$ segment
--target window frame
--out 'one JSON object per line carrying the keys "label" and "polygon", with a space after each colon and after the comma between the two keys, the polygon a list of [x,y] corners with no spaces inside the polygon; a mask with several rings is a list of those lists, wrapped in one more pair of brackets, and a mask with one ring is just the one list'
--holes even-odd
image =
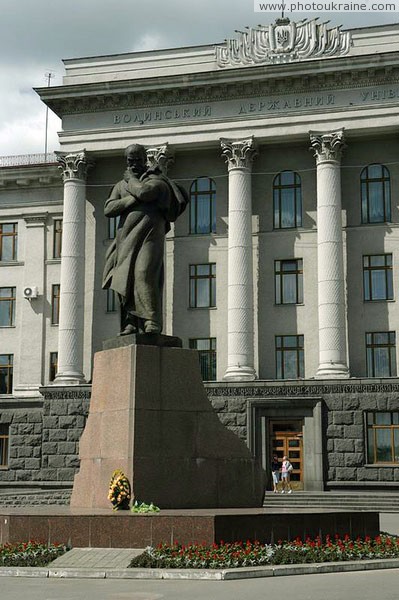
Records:
{"label": "window frame", "polygon": [[11,327],[15,327],[16,303],[16,286],[1,286],[0,290],[7,289],[11,290],[9,297],[2,297],[0,294],[0,303],[4,302],[8,302],[10,303],[8,311],[9,315],[9,323],[6,325],[0,325],[0,329]]}
{"label": "window frame", "polygon": [[[276,380],[286,380],[291,378],[285,376],[286,364],[284,359],[284,355],[294,351],[296,354],[296,369],[297,375],[294,379],[304,379],[305,375],[304,341],[304,334],[295,334],[291,335],[275,335],[275,354],[276,376]],[[285,345],[284,338],[296,338],[296,345]],[[281,354],[281,360],[279,360],[279,354]],[[280,346],[278,340],[281,340]]]}
{"label": "window frame", "polygon": [[50,352],[49,359],[49,382],[53,382],[54,381],[58,371],[58,353],[57,351],[55,352]]}
{"label": "window frame", "polygon": [[[386,331],[384,332],[366,332],[365,336],[366,346],[366,367],[367,377],[372,378],[396,377],[397,375],[396,341],[396,331]],[[388,351],[389,375],[383,374],[375,374],[376,368],[376,358],[374,350],[380,348],[386,348]],[[388,343],[378,343],[374,342],[374,336],[383,334],[388,336]],[[372,374],[370,374],[370,364],[372,367]],[[371,360],[369,360],[369,349],[371,356]],[[370,340],[370,344],[368,340],[368,336],[371,336]],[[393,338],[393,342],[389,341]]]}
{"label": "window frame", "polygon": [[[3,357],[8,357],[8,362],[4,364],[0,362],[0,372],[6,371],[6,377],[5,375],[6,384],[6,388],[3,392],[0,386],[0,395],[12,395],[13,389],[13,374],[14,360],[13,362],[14,354],[6,354],[0,354],[0,358]],[[0,385],[1,383],[1,377],[0,379]]]}
{"label": "window frame", "polygon": [[[216,308],[216,263],[198,263],[198,264],[189,264],[189,308]],[[209,304],[202,306],[198,306],[198,289],[199,281],[208,280],[208,290]],[[198,275],[198,267],[209,267],[209,273],[202,275]]]}
{"label": "window frame", "polygon": [[60,284],[52,284],[51,291],[51,325],[55,326],[59,325],[60,307]]}
{"label": "window frame", "polygon": [[[10,262],[17,261],[18,247],[18,222],[10,222],[12,223],[6,222],[8,223],[0,223],[0,262]],[[4,238],[9,238],[7,237],[12,237],[12,258],[3,259],[3,253],[4,251],[3,246],[3,242]],[[7,225],[13,226],[13,232],[3,233],[3,227]]]}
{"label": "window frame", "polygon": [[0,424],[0,469],[7,469],[9,466],[9,460],[10,438],[10,424]]}
{"label": "window frame", "polygon": [[[203,381],[217,381],[217,350],[216,337],[212,337],[208,338],[189,338],[189,348],[197,351],[199,355],[201,373]],[[209,349],[199,349],[197,346],[199,342],[209,342]],[[205,377],[205,373],[210,373],[211,377]]]}
{"label": "window frame", "polygon": [[[216,195],[217,191],[215,182],[211,177],[202,176],[193,180],[193,181],[190,187],[189,220],[189,235],[205,235],[211,233],[216,233]],[[199,227],[198,222],[198,198],[201,196],[205,196],[208,200],[208,217],[206,230],[202,231],[198,231]],[[209,184],[208,190],[198,190],[198,182],[202,180],[207,180]]]}
{"label": "window frame", "polygon": [[[399,465],[399,454],[396,461],[395,448],[395,432],[397,432],[397,436],[399,441],[399,411],[367,411],[365,414],[365,419],[366,441],[365,446],[367,450],[366,454],[367,458],[367,464],[376,465]],[[378,460],[378,452],[379,448],[378,439],[378,432],[389,430],[390,432],[391,460]],[[391,422],[390,424],[376,423],[376,415],[389,414]],[[397,423],[392,422],[395,420],[394,415],[397,415],[396,419]],[[371,458],[371,446],[373,455]],[[372,444],[370,439],[372,435]]]}
{"label": "window frame", "polygon": [[[291,259],[279,259],[274,261],[275,289],[275,305],[292,305],[303,304],[303,259],[299,258],[295,258]],[[296,298],[295,302],[284,301],[284,278],[289,275],[295,275],[295,294]],[[281,267],[284,264],[296,262],[296,266],[295,270],[290,271],[286,271]]]}
{"label": "window frame", "polygon": [[106,288],[106,313],[109,314],[117,312],[118,308],[117,305],[117,296],[114,290],[110,288]]}
{"label": "window frame", "polygon": [[108,240],[112,240],[116,238],[120,220],[120,215],[115,216],[106,218],[108,222],[107,225],[107,238]]}
{"label": "window frame", "polygon": [[[371,163],[363,168],[360,174],[360,188],[361,210],[361,223],[365,224],[386,223],[391,222],[391,179],[389,169],[384,165],[380,163]],[[380,183],[382,187],[379,201],[383,203],[383,220],[370,220],[370,184]],[[381,167],[381,177],[369,177],[369,168],[377,166]]]}
{"label": "window frame", "polygon": [[[365,302],[372,302],[390,300],[394,300],[393,273],[393,256],[391,252],[383,254],[363,255],[363,298]],[[384,273],[385,293],[385,298],[373,298],[373,283],[372,272],[381,271]],[[384,265],[371,265],[371,259],[377,257],[384,257]],[[367,288],[369,297],[367,297]]]}
{"label": "window frame", "polygon": [[53,259],[60,259],[62,251],[62,243],[63,223],[63,219],[54,219],[53,226]]}
{"label": "window frame", "polygon": [[[273,196],[273,230],[288,229],[294,229],[302,227],[302,213],[303,209],[302,202],[302,184],[300,175],[294,171],[290,170],[283,170],[276,175],[273,180],[272,190]],[[282,223],[282,209],[281,211],[282,193],[285,190],[292,190],[293,196],[292,200],[294,209],[294,225],[284,226]],[[294,183],[290,184],[285,184],[281,182],[282,176],[289,173],[294,175]]]}

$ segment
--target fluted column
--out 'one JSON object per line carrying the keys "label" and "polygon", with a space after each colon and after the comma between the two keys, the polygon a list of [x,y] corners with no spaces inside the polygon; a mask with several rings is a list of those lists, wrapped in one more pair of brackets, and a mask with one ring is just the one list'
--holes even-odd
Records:
{"label": "fluted column", "polygon": [[254,365],[254,320],[253,275],[252,222],[251,176],[252,163],[255,153],[253,137],[243,140],[231,140],[221,139],[222,153],[228,165],[229,179],[228,238],[228,362],[224,379],[230,381],[237,381],[254,380],[256,376]]}
{"label": "fluted column", "polygon": [[87,154],[83,151],[72,154],[57,153],[57,158],[63,173],[64,187],[64,196],[60,288],[59,340],[58,345],[58,370],[54,383],[63,385],[84,383],[83,364],[84,309],[85,242],[85,227],[86,177],[88,165]]}
{"label": "fluted column", "polygon": [[341,179],[340,168],[342,151],[344,147],[344,139],[343,130],[325,133],[310,132],[311,146],[314,151],[317,167],[317,241],[318,263],[318,305],[319,327],[319,365],[316,375],[317,379],[334,378],[344,378],[349,377],[349,372],[347,358],[347,334],[343,246],[341,204]]}

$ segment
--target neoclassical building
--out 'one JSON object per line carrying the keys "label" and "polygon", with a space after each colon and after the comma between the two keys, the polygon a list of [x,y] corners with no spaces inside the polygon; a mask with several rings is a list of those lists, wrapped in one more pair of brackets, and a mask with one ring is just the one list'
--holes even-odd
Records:
{"label": "neoclassical building", "polygon": [[168,234],[165,251],[165,333],[181,337],[185,346],[199,351],[201,367],[210,399],[223,422],[245,440],[267,470],[272,452],[290,456],[298,489],[395,489],[399,484],[399,380],[397,374],[399,223],[399,26],[388,25],[343,31],[313,20],[296,24],[281,18],[272,24],[248,29],[222,44],[66,60],[63,85],[37,90],[43,100],[61,119],[60,150],[51,161],[0,161],[0,460],[0,483],[17,486],[33,480],[39,488],[55,482],[69,486],[79,462],[75,456],[89,401],[93,354],[118,330],[117,301],[111,292],[100,289],[105,252],[118,228],[118,221],[105,219],[102,208],[111,188],[124,171],[124,148],[134,141],[147,146],[149,160],[188,190],[191,205]]}

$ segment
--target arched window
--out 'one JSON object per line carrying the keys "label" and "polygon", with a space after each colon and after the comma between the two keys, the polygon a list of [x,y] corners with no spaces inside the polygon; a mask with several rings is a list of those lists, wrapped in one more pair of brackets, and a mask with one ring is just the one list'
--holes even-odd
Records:
{"label": "arched window", "polygon": [[216,231],[216,184],[211,178],[205,177],[200,177],[194,180],[190,188],[190,234],[204,234]]}
{"label": "arched window", "polygon": [[274,229],[300,227],[302,224],[302,208],[301,185],[301,180],[299,175],[292,171],[283,171],[275,177],[273,184],[274,223]]}
{"label": "arched window", "polygon": [[362,223],[376,223],[391,221],[390,192],[390,176],[389,171],[384,165],[378,164],[372,164],[365,167],[361,173],[361,199]]}

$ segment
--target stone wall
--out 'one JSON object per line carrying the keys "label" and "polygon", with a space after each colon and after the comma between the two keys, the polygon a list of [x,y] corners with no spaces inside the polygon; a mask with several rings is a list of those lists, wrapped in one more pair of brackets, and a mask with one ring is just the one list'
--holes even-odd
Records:
{"label": "stone wall", "polygon": [[[290,406],[300,406],[310,399],[320,399],[322,405],[320,431],[323,441],[323,479],[325,488],[360,488],[385,489],[399,486],[399,464],[386,466],[367,464],[365,415],[369,411],[399,411],[399,378],[386,381],[375,380],[368,382],[358,380],[330,381],[281,382],[225,383],[210,383],[205,385],[208,396],[221,422],[249,445],[253,451],[257,451],[254,442],[259,432],[258,414],[266,402],[270,410],[279,410],[284,401],[291,401],[286,411],[289,417]],[[0,486],[32,481],[39,489],[42,482],[72,483],[75,474],[79,468],[78,449],[89,408],[91,385],[64,388],[51,386],[42,389],[43,400],[3,402],[0,408],[0,423],[10,424],[9,469],[0,469]]]}
{"label": "stone wall", "polygon": [[90,393],[89,389],[67,388],[61,389],[47,387],[41,389],[44,396],[43,410],[42,453],[42,462],[41,477],[47,481],[73,481],[74,476],[79,469],[79,441],[83,431],[89,411]]}
{"label": "stone wall", "polygon": [[9,461],[8,468],[0,470],[0,483],[8,483],[33,482],[39,489],[41,482],[72,482],[75,474],[79,468],[79,440],[84,428],[89,408],[91,386],[80,386],[64,388],[52,386],[41,389],[43,400],[18,400],[8,401],[0,407],[0,423],[9,425]]}
{"label": "stone wall", "polygon": [[[261,408],[266,400],[277,409],[282,400],[293,399],[320,398],[322,402],[321,434],[323,441],[323,455],[324,481],[326,489],[333,488],[365,487],[386,489],[386,487],[399,486],[399,464],[386,466],[367,464],[365,414],[370,411],[399,411],[399,380],[375,380],[368,382],[358,380],[328,381],[305,381],[300,384],[291,382],[258,382],[241,384],[225,383],[212,383],[206,384],[208,396],[223,423],[252,445],[260,424],[256,422],[256,407]],[[253,415],[253,423],[248,423],[248,414]]]}
{"label": "stone wall", "polygon": [[6,507],[21,506],[56,505],[69,505],[71,494],[71,490],[58,491],[54,491],[23,493],[0,494],[0,506],[8,506]]}

